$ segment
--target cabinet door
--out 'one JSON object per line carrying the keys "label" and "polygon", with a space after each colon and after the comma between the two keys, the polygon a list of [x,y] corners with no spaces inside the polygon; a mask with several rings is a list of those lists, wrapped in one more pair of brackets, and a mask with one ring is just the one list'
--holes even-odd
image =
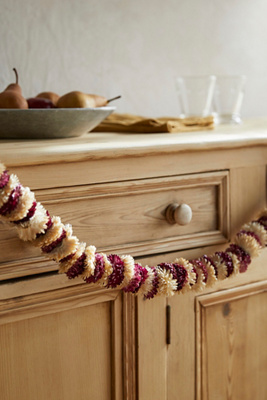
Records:
{"label": "cabinet door", "polygon": [[266,378],[267,360],[266,334],[267,328],[267,281],[250,285],[204,296],[200,296],[197,300],[198,315],[197,320],[197,353],[198,357],[197,368],[197,400],[221,400],[236,399],[249,400],[253,399],[262,400],[267,399],[267,382]]}
{"label": "cabinet door", "polygon": [[[203,294],[193,292],[174,296],[170,298],[158,297],[151,300],[145,300],[137,297],[138,313],[138,390],[140,400],[150,399],[159,400],[234,400],[238,399],[247,400],[254,398],[258,400],[267,400],[267,385],[266,381],[267,361],[266,333],[267,327],[267,288],[266,273],[260,261],[254,264],[254,269],[233,279],[219,282],[211,289],[207,289]],[[163,256],[143,260],[153,266],[162,260]],[[164,258],[168,263],[175,257],[171,254],[165,254]],[[187,251],[185,257],[189,259],[197,255]],[[264,254],[260,260],[264,263]],[[253,279],[259,283],[250,283]],[[243,285],[235,288],[235,284]]]}
{"label": "cabinet door", "polygon": [[[123,399],[122,378],[123,374],[122,367],[122,295],[117,291],[97,290],[83,283],[65,287],[63,277],[53,276],[53,277],[34,279],[2,285],[0,293],[0,378],[1,400],[62,400]],[[61,284],[56,287],[59,277]]]}

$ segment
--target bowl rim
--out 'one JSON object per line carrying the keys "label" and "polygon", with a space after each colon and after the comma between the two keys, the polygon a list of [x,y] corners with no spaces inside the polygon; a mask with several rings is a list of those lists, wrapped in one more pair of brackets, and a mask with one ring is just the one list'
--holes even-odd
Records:
{"label": "bowl rim", "polygon": [[31,111],[34,112],[39,111],[44,112],[51,111],[53,112],[58,111],[56,112],[65,111],[69,112],[72,111],[76,111],[80,112],[87,111],[113,111],[117,108],[113,106],[102,106],[104,107],[86,108],[32,108],[24,109],[0,108],[0,112],[27,112]]}

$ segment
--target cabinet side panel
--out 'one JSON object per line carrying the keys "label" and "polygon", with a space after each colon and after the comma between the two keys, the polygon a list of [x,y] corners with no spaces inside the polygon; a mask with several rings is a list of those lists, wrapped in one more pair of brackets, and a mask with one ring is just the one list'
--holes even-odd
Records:
{"label": "cabinet side panel", "polygon": [[266,184],[266,166],[252,166],[244,168],[238,168],[231,170],[230,174],[231,212],[231,231],[233,235],[245,221],[249,221],[257,215],[266,205],[266,196],[267,191]]}

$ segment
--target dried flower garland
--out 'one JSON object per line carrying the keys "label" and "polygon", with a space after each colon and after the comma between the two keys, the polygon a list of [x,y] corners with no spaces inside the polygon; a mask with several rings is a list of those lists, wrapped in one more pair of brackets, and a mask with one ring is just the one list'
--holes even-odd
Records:
{"label": "dried flower garland", "polygon": [[188,260],[181,258],[177,259],[172,263],[161,263],[156,266],[143,266],[134,260],[130,255],[120,256],[115,254],[107,255],[103,253],[98,253],[95,246],[79,242],[78,238],[72,234],[72,226],[62,224],[60,217],[50,215],[48,211],[36,200],[33,192],[28,188],[23,187],[16,176],[8,172],[3,164],[0,164],[0,219],[5,222],[16,227],[20,240],[29,241],[35,246],[39,247],[44,255],[58,263],[60,273],[65,273],[69,279],[80,277],[87,283],[94,283],[103,287],[121,289],[126,292],[143,295],[147,299],[151,299],[157,295],[171,296],[177,293],[184,293],[190,290],[200,291],[216,282],[246,271],[252,259],[258,255],[260,250],[267,245],[267,210],[264,211],[260,218],[244,225],[241,230],[237,233],[235,243],[230,244],[224,252],[216,252],[210,256],[204,255],[198,259]]}

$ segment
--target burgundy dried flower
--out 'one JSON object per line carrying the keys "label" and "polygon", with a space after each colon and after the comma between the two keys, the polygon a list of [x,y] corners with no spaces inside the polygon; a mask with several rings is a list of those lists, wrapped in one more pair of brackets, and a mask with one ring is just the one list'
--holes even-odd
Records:
{"label": "burgundy dried flower", "polygon": [[[199,275],[197,271],[195,266],[193,264],[192,270],[195,274],[196,278],[194,283],[197,283]],[[193,283],[190,283],[190,286],[193,286]]]}
{"label": "burgundy dried flower", "polygon": [[59,238],[54,241],[50,244],[41,248],[42,251],[46,253],[50,253],[53,250],[58,246],[60,246],[63,240],[66,236],[66,231],[63,229],[62,233]]}
{"label": "burgundy dried flower", "polygon": [[136,263],[135,265],[134,263],[134,275],[127,286],[123,288],[124,292],[127,292],[136,293],[138,290],[143,277],[142,275],[141,268],[143,268],[140,264]]}
{"label": "burgundy dried flower", "polygon": [[49,229],[53,226],[53,222],[51,217],[48,211],[46,211],[46,214],[49,218],[47,224],[46,222],[46,227],[44,232],[40,233],[39,232],[36,236],[36,239],[46,234]]}
{"label": "burgundy dried flower", "polygon": [[177,264],[173,264],[174,269],[175,267],[176,273],[177,285],[177,289],[175,290],[179,291],[183,288],[186,283],[188,279],[188,273],[185,267],[181,265]]}
{"label": "burgundy dried flower", "polygon": [[15,221],[11,221],[15,224],[19,224],[27,222],[30,218],[32,218],[35,213],[36,209],[37,203],[34,201],[31,207],[28,211],[27,215],[23,218],[19,220]]}
{"label": "burgundy dried flower", "polygon": [[154,274],[154,278],[152,282],[152,287],[151,291],[144,296],[145,299],[152,299],[157,293],[158,292],[159,280],[157,273],[157,271],[155,267],[151,267],[152,270]]}
{"label": "burgundy dried flower", "polygon": [[242,248],[236,244],[230,244],[230,245],[226,250],[226,252],[228,252],[232,253],[236,255],[240,263],[239,270],[240,273],[242,273],[246,271],[251,261],[251,258],[249,254],[245,252],[243,248]]}
{"label": "burgundy dried flower", "polygon": [[146,280],[148,276],[148,270],[144,267],[142,265],[138,264],[139,270],[139,272],[141,279],[138,286],[136,288],[133,293],[137,293],[140,288],[144,283]]}
{"label": "burgundy dried flower", "polygon": [[120,257],[114,254],[112,254],[107,256],[108,259],[112,265],[113,269],[112,273],[108,278],[107,288],[116,288],[116,286],[120,285],[122,282],[124,278],[124,264]]}
{"label": "burgundy dried flower", "polygon": [[170,271],[172,275],[173,279],[177,279],[177,273],[175,268],[173,264],[169,263],[160,263],[158,266],[162,269],[167,270],[165,271]]}
{"label": "burgundy dried flower", "polygon": [[256,221],[257,222],[262,225],[265,229],[266,231],[267,229],[267,216],[263,216]]}
{"label": "burgundy dried flower", "polygon": [[69,279],[73,279],[77,277],[83,273],[85,265],[85,260],[86,256],[84,252],[68,270],[66,273],[66,274]]}
{"label": "burgundy dried flower", "polygon": [[190,264],[191,262],[194,266],[199,268],[202,272],[204,276],[204,283],[207,283],[208,275],[208,273],[206,265],[202,262],[201,261],[200,259],[192,259],[194,260],[190,260]]}
{"label": "burgundy dried flower", "polygon": [[261,247],[262,245],[262,244],[258,235],[253,232],[244,230],[242,230],[238,232],[237,235],[238,237],[242,235],[243,234],[253,237],[258,243]]}
{"label": "burgundy dried flower", "polygon": [[11,192],[7,202],[0,208],[0,214],[4,216],[7,214],[11,213],[17,206],[19,201],[19,197],[21,196],[21,185],[18,185],[15,189],[11,190],[13,191]]}
{"label": "burgundy dried flower", "polygon": [[234,270],[233,261],[230,255],[226,252],[216,252],[215,254],[219,256],[222,260],[225,265],[226,265],[227,269],[227,273],[226,277],[228,277],[232,274]]}
{"label": "burgundy dried flower", "polygon": [[208,255],[204,255],[200,258],[204,260],[205,261],[203,262],[210,263],[213,268],[214,268],[216,278],[218,275],[218,270],[214,262],[211,258],[212,257],[206,256]]}
{"label": "burgundy dried flower", "polygon": [[140,265],[140,268],[141,278],[142,276],[140,284],[141,285],[144,283],[148,276],[148,270],[144,267]]}
{"label": "burgundy dried flower", "polygon": [[74,257],[75,253],[75,252],[72,253],[59,260],[60,264],[61,263],[68,261],[73,257]]}
{"label": "burgundy dried flower", "polygon": [[7,184],[9,181],[10,177],[7,170],[6,170],[1,174],[0,179],[0,190],[4,188]]}
{"label": "burgundy dried flower", "polygon": [[97,253],[95,255],[95,265],[94,274],[87,278],[85,278],[83,279],[87,282],[85,283],[95,283],[100,279],[102,278],[105,268],[105,264],[103,256]]}

